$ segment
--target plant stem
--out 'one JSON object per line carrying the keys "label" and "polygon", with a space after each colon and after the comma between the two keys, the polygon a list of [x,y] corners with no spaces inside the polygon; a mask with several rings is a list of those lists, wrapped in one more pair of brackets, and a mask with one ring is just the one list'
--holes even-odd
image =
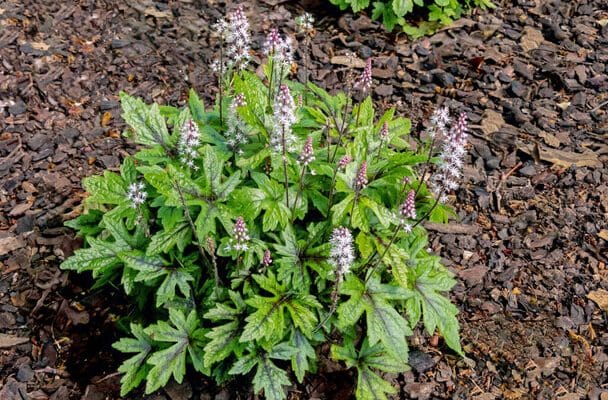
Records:
{"label": "plant stem", "polygon": [[433,137],[430,146],[429,151],[422,174],[419,181],[419,184],[415,192],[416,197],[417,196],[426,177],[426,174],[430,164],[430,161],[432,157],[433,150],[435,143],[435,137]]}
{"label": "plant stem", "polygon": [[270,66],[270,73],[268,91],[268,109],[272,109],[273,102],[272,101],[272,89],[274,73],[275,62],[274,61],[274,56],[275,50],[273,45],[271,52],[268,57],[269,62]]}
{"label": "plant stem", "polygon": [[224,58],[223,51],[224,43],[223,38],[220,34],[221,39],[220,40],[220,73],[218,78],[219,96],[219,111],[220,125],[220,129],[223,129],[223,109],[222,105],[223,93],[223,78],[224,70],[223,72],[224,67],[223,58]]}
{"label": "plant stem", "polygon": [[338,170],[338,168],[336,165],[332,179],[332,183],[330,189],[329,197],[328,202],[327,216],[329,217],[330,212],[332,205],[333,197]]}
{"label": "plant stem", "polygon": [[[394,242],[399,232],[403,226],[403,223],[399,223],[394,233],[384,251],[378,260],[372,264],[370,271],[365,281],[367,284],[367,282],[377,267],[379,263],[384,257],[387,253],[390,247]],[[429,210],[420,218],[417,221],[413,226],[412,224],[412,230],[422,223],[432,212],[439,203],[439,198],[436,198],[433,204]],[[377,249],[369,258],[367,263],[370,263],[373,258],[378,254]]]}
{"label": "plant stem", "polygon": [[304,165],[303,164],[301,173],[299,179],[298,191],[297,192],[292,211],[292,223],[295,219],[295,213],[298,201],[300,196],[303,191],[303,179],[305,172],[306,166]]}
{"label": "plant stem", "polygon": [[282,130],[281,138],[282,142],[282,157],[284,176],[284,183],[286,199],[286,203],[288,210],[290,206],[289,203],[289,195],[288,191],[289,187],[288,183],[287,164],[286,148],[285,135],[285,128],[283,125]]}
{"label": "plant stem", "polygon": [[343,278],[341,275],[337,277],[336,283],[333,290],[331,294],[331,303],[329,312],[325,318],[317,325],[313,331],[313,334],[323,327],[335,312],[337,308],[340,287],[343,280]]}
{"label": "plant stem", "polygon": [[[183,194],[183,192],[180,186],[176,181],[172,181],[173,185],[176,189],[178,193],[180,199],[180,203],[184,210],[184,214],[190,226],[194,238],[200,254],[203,260],[209,265],[209,261],[199,240],[198,236],[196,232],[196,228],[190,214],[189,209],[186,204]],[[214,274],[216,279],[215,284],[217,288],[220,284],[219,279],[219,275],[216,263],[212,263],[214,268]]]}

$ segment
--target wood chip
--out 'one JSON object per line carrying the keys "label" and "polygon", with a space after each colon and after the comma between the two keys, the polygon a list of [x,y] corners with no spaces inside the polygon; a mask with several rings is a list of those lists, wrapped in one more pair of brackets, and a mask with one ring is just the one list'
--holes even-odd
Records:
{"label": "wood chip", "polygon": [[0,237],[0,257],[20,248],[24,247],[26,244],[24,240],[17,236],[9,235],[10,236]]}
{"label": "wood chip", "polygon": [[542,42],[544,41],[544,37],[542,33],[538,30],[527,25],[524,29],[524,34],[521,38],[521,42],[520,43],[522,48],[526,53],[539,47]]}
{"label": "wood chip", "polygon": [[29,342],[29,338],[27,337],[22,337],[0,333],[0,348],[9,348],[22,344]]}
{"label": "wood chip", "polygon": [[588,298],[593,301],[602,309],[607,312],[608,312],[608,291],[607,291],[603,289],[600,289],[589,292],[587,295]]}
{"label": "wood chip", "polygon": [[427,230],[429,230],[441,233],[464,234],[473,235],[479,233],[479,227],[475,225],[459,224],[449,223],[451,224],[445,224],[437,223],[427,222],[423,224]]}
{"label": "wood chip", "polygon": [[522,151],[536,158],[538,156],[539,159],[543,161],[547,161],[561,167],[568,168],[574,165],[578,167],[598,167],[602,166],[602,162],[594,152],[577,153],[550,148],[538,144],[522,143],[518,143],[517,148]]}
{"label": "wood chip", "polygon": [[331,57],[330,62],[331,64],[342,65],[352,68],[358,68],[360,69],[365,67],[365,62],[361,59],[356,57],[339,55]]}
{"label": "wood chip", "polygon": [[481,129],[484,134],[490,135],[499,130],[505,123],[504,119],[501,114],[493,110],[487,109],[484,113],[483,118],[481,122]]}

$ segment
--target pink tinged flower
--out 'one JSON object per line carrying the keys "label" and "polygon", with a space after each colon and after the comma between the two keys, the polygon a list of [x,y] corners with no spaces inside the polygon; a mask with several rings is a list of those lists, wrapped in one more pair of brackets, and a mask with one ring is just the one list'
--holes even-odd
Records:
{"label": "pink tinged flower", "polygon": [[145,191],[145,187],[144,183],[140,182],[136,182],[129,185],[127,195],[127,199],[131,202],[131,206],[135,209],[144,203],[147,197],[147,193]]}
{"label": "pink tinged flower", "polygon": [[274,128],[270,140],[271,144],[276,152],[289,152],[294,151],[297,140],[291,129],[292,125],[296,122],[295,105],[294,100],[287,85],[281,84],[274,106]]}
{"label": "pink tinged flower", "polygon": [[340,227],[333,230],[330,240],[331,249],[329,262],[336,270],[336,274],[340,280],[347,273],[348,273],[355,259],[352,234],[348,228]]}
{"label": "pink tinged flower", "polygon": [[236,221],[234,226],[233,233],[233,237],[232,239],[234,243],[233,248],[238,251],[244,251],[248,249],[248,245],[247,243],[250,239],[247,227],[242,216],[239,216]]}
{"label": "pink tinged flower", "polygon": [[364,92],[368,92],[371,88],[373,82],[372,79],[372,59],[371,57],[367,59],[365,67],[361,75],[360,76],[358,81],[356,81],[354,87]]}
{"label": "pink tinged flower", "polygon": [[307,139],[302,151],[297,161],[305,166],[309,165],[315,158],[313,151],[312,138],[310,135]]}
{"label": "pink tinged flower", "polygon": [[300,16],[296,18],[296,24],[300,32],[307,33],[313,31],[314,27],[314,18],[311,14],[307,13],[305,13]]}
{"label": "pink tinged flower", "polygon": [[338,169],[345,169],[347,165],[351,162],[352,162],[352,158],[348,155],[346,155],[342,157],[338,163]]}
{"label": "pink tinged flower", "polygon": [[272,259],[270,250],[266,249],[262,260],[262,265],[265,267],[267,267],[271,265],[273,260]]}
{"label": "pink tinged flower", "polygon": [[449,132],[446,136],[440,155],[440,165],[436,174],[433,178],[434,185],[439,188],[435,191],[437,197],[442,197],[449,190],[454,190],[458,188],[460,179],[462,175],[463,160],[466,150],[468,123],[466,114],[462,112],[456,122],[452,126]]}
{"label": "pink tinged flower", "polygon": [[264,54],[268,55],[272,55],[281,44],[282,40],[279,33],[278,29],[273,27],[270,30],[266,37],[266,41],[264,43],[263,48]]}
{"label": "pink tinged flower", "polygon": [[412,219],[416,219],[417,213],[416,215],[415,196],[416,195],[414,190],[410,190],[405,201],[401,205],[399,210],[401,217]]}
{"label": "pink tinged flower", "polygon": [[389,131],[388,122],[385,121],[383,124],[382,128],[381,128],[379,136],[380,136],[381,140],[385,140],[387,139],[389,135]]}
{"label": "pink tinged flower", "polygon": [[368,183],[367,172],[367,162],[363,161],[357,173],[355,180],[355,185],[354,185],[356,190],[360,190],[366,187]]}
{"label": "pink tinged flower", "polygon": [[226,42],[228,45],[226,54],[230,62],[230,66],[236,66],[239,68],[244,68],[250,60],[250,48],[251,38],[249,30],[249,23],[241,5],[228,17],[228,22],[226,25]]}
{"label": "pink tinged flower", "polygon": [[233,106],[236,107],[243,107],[247,105],[245,97],[246,96],[242,93],[240,93],[236,95],[233,101]]}

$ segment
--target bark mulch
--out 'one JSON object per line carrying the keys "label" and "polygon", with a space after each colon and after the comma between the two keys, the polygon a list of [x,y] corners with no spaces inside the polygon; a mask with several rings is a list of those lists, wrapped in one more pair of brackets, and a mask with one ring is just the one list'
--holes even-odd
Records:
{"label": "bark mulch", "polygon": [[[459,308],[465,359],[447,352],[439,340],[417,331],[411,342],[411,372],[392,377],[402,399],[511,399],[608,400],[608,3],[602,0],[506,0],[493,11],[476,11],[431,36],[415,41],[385,32],[366,16],[341,15],[322,1],[295,2],[270,0],[243,2],[253,27],[257,54],[265,32],[274,24],[291,33],[302,4],[316,16],[318,30],[311,47],[310,79],[328,88],[340,88],[348,75],[368,57],[374,57],[374,95],[377,102],[411,118],[417,135],[435,106],[443,103],[455,111],[466,111],[472,121],[471,146],[462,187],[453,199],[460,219],[444,226],[429,225],[431,245],[460,280],[452,298]],[[80,184],[83,177],[119,166],[120,159],[134,149],[119,136],[123,128],[117,94],[122,90],[158,103],[183,104],[192,86],[209,105],[217,92],[209,66],[217,49],[209,25],[235,3],[190,0],[168,2],[83,0],[79,2],[0,0],[0,400],[118,399],[118,375],[114,373],[121,358],[109,345],[118,338],[115,317],[124,301],[118,290],[91,291],[89,279],[59,271],[58,264],[82,244],[61,224],[74,217],[85,194]],[[291,399],[350,399],[353,381],[350,371],[324,371],[291,392]],[[249,398],[232,388],[217,388],[193,376],[181,385],[173,384],[149,398],[159,400]],[[303,67],[296,74],[303,80]]]}

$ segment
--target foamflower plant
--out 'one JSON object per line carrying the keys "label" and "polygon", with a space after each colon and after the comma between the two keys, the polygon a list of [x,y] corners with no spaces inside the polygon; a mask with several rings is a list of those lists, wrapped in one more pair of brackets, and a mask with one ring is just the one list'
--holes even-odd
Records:
{"label": "foamflower plant", "polygon": [[[458,331],[457,310],[446,295],[456,282],[437,256],[429,253],[424,221],[446,222],[451,211],[444,201],[456,186],[466,141],[466,115],[452,123],[447,109],[440,109],[431,117],[428,142],[410,148],[410,120],[396,115],[393,108],[379,114],[369,96],[355,102],[342,93],[330,94],[314,84],[303,85],[288,79],[289,40],[276,30],[270,33],[266,53],[269,60],[262,78],[245,68],[228,68],[222,72],[223,93],[215,105],[206,107],[193,90],[185,107],[149,105],[124,93],[120,95],[124,119],[129,126],[126,134],[140,149],[124,160],[118,173],[108,171],[83,180],[88,193],[82,215],[66,223],[84,237],[85,246],[61,264],[64,269],[92,273],[98,284],[120,286],[132,301],[122,320],[127,336],[113,345],[127,356],[120,367],[123,396],[142,385],[145,393],[153,393],[173,379],[181,384],[188,368],[221,383],[244,375],[252,384],[252,390],[271,400],[286,399],[288,389],[318,369],[321,352],[357,374],[356,399],[386,399],[396,389],[381,377],[383,372],[399,373],[408,370],[408,337],[419,323],[431,335],[438,333],[444,338],[443,350],[462,354]],[[239,63],[246,58],[237,50],[249,46],[228,35],[225,44],[238,47],[223,54]],[[373,83],[370,60],[364,72],[363,88],[367,93]],[[242,8],[228,21],[243,19]]]}

